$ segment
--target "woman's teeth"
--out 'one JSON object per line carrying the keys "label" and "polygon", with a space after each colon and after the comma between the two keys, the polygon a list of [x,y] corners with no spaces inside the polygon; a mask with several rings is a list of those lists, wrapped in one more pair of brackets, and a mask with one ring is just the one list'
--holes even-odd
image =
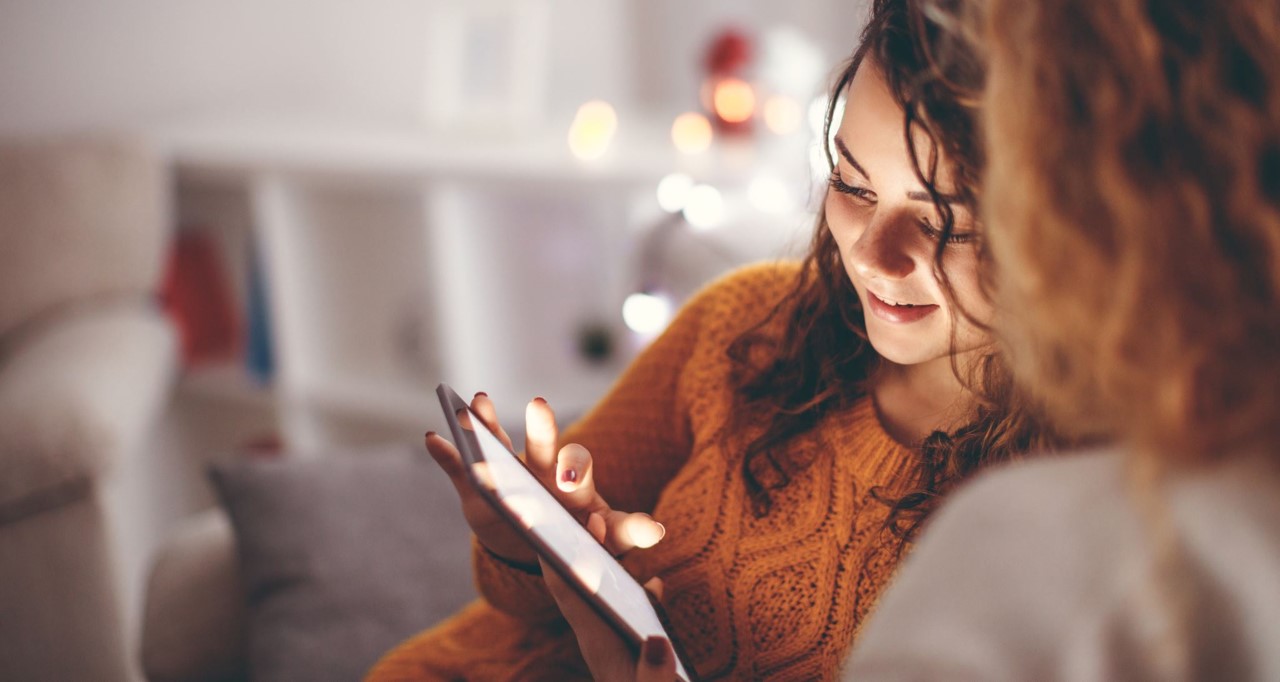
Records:
{"label": "woman's teeth", "polygon": [[914,307],[914,304],[904,303],[897,302],[886,298],[881,298],[882,301],[892,306],[897,307]]}

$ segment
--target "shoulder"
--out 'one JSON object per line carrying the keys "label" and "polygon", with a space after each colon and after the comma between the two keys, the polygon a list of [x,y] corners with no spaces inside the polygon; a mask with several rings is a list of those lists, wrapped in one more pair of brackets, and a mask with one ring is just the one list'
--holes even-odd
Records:
{"label": "shoulder", "polygon": [[958,490],[940,510],[931,525],[966,523],[971,519],[987,519],[1029,530],[1032,526],[1057,523],[1067,519],[1079,519],[1079,514],[1099,514],[1109,512],[1106,508],[1125,498],[1123,460],[1117,452],[1097,450],[1058,456],[1043,456],[983,472]]}
{"label": "shoulder", "polygon": [[[1127,470],[1128,454],[1113,449],[1045,458],[987,472],[962,488],[938,511],[869,622],[849,670],[872,679],[915,679],[908,673],[933,665],[961,671],[950,679],[1124,679],[1145,668],[1143,625],[1167,610],[1150,591],[1160,560],[1150,526],[1145,526]],[[1160,494],[1179,551],[1180,590],[1197,604],[1195,656],[1227,667],[1247,662],[1280,672],[1280,660],[1268,647],[1280,631],[1280,594],[1273,577],[1280,568],[1280,541],[1273,529],[1280,523],[1280,502],[1275,494],[1280,481],[1244,466],[1224,466],[1201,472],[1180,472]],[[1201,631],[1233,632],[1229,639],[1201,636]]]}
{"label": "shoulder", "polygon": [[713,310],[731,313],[745,313],[757,310],[765,312],[771,309],[794,287],[801,272],[801,263],[793,261],[769,261],[742,266],[721,276],[702,288],[692,299],[692,305],[700,305]]}
{"label": "shoulder", "polygon": [[[1043,600],[1042,587],[1053,583],[1059,588],[1053,595],[1064,596],[1076,589],[1089,590],[1112,577],[1106,561],[1133,550],[1142,532],[1126,480],[1124,458],[1113,451],[1091,451],[1073,454],[1050,456],[1014,464],[983,473],[957,491],[935,514],[916,549],[922,565],[940,556],[943,563],[961,562],[967,569],[964,577],[975,588],[1006,590],[1030,600]],[[1069,596],[1062,602],[1048,608],[1073,609]]]}
{"label": "shoulder", "polygon": [[1066,623],[1079,623],[1083,612],[1093,610],[1090,602],[1113,588],[1115,560],[1127,552],[1126,539],[1136,536],[1135,521],[1125,509],[1123,461],[1113,453],[1091,452],[1012,465],[983,474],[960,489],[937,511],[868,623],[849,670],[873,679],[914,679],[908,672],[939,666],[953,671],[952,679],[1030,679],[1042,672],[1037,669],[1066,634]]}
{"label": "shoulder", "polygon": [[794,287],[801,271],[801,265],[797,262],[780,261],[757,263],[741,267],[725,274],[705,285],[684,304],[666,331],[668,337],[697,337],[703,345],[722,345],[766,318]]}

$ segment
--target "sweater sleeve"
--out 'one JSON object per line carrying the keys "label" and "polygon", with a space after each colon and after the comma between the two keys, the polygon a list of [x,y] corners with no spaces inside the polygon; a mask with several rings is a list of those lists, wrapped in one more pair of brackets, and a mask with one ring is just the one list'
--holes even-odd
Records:
{"label": "sweater sleeve", "polygon": [[[572,442],[581,444],[591,451],[596,487],[612,508],[630,512],[651,512],[661,491],[688,458],[692,449],[690,427],[679,387],[683,370],[702,339],[707,318],[722,304],[723,293],[718,283],[710,285],[684,306],[668,328],[629,365],[601,402],[573,426],[561,432],[560,445]],[[477,589],[497,609],[533,623],[558,617],[558,611],[541,578],[504,564],[473,542],[473,563]]]}

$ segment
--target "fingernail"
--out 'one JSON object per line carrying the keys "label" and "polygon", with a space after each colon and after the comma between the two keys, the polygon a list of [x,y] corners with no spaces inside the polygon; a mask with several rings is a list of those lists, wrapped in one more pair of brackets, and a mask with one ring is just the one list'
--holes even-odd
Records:
{"label": "fingernail", "polygon": [[[637,548],[646,549],[656,545],[665,536],[666,528],[647,514],[640,514],[648,520],[651,524],[627,524],[627,532]],[[657,532],[653,532],[656,526]]]}
{"label": "fingernail", "polygon": [[538,396],[533,399],[533,402],[541,404],[545,404],[547,403],[546,399],[541,396]]}
{"label": "fingernail", "polygon": [[643,652],[643,656],[647,664],[654,666],[660,666],[666,663],[668,652],[665,640],[661,637],[657,636],[653,636],[646,638],[642,646]]}
{"label": "fingernail", "polygon": [[656,521],[651,515],[646,513],[641,513],[651,521],[657,526],[659,530],[659,536],[655,539],[655,543],[665,537],[666,531],[665,525],[660,522]]}
{"label": "fingernail", "polygon": [[570,468],[566,469],[562,472],[562,480],[566,482],[576,482],[578,478],[578,472],[574,469]]}
{"label": "fingernail", "polygon": [[432,431],[428,430],[425,434],[424,438],[428,439],[431,437],[436,435],[436,431]]}
{"label": "fingernail", "polygon": [[474,397],[488,397],[488,393],[481,391],[483,392],[477,392]]}

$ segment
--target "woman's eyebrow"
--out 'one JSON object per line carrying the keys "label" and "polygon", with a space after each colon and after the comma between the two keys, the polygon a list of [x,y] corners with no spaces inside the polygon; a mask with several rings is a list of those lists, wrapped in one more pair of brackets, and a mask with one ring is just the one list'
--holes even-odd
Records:
{"label": "woman's eyebrow", "polygon": [[854,158],[843,141],[838,136],[834,138],[834,143],[843,158],[856,170],[870,181],[871,176]]}
{"label": "woman's eyebrow", "polygon": [[[869,173],[858,163],[841,138],[836,136],[832,139],[840,154],[849,164],[869,181],[872,179]],[[925,191],[909,191],[906,198],[917,201],[933,203],[933,198]],[[939,193],[938,198],[941,203],[950,205],[959,202],[959,196]]]}
{"label": "woman's eyebrow", "polygon": [[[912,200],[933,203],[933,199],[927,192],[917,191],[911,191],[907,193],[907,198]],[[939,193],[938,198],[941,203],[950,205],[960,201],[958,196]]]}

